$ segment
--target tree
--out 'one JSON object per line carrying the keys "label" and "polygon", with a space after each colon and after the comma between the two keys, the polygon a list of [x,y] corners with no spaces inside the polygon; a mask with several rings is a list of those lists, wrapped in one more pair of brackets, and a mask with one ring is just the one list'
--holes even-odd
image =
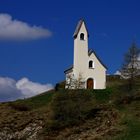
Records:
{"label": "tree", "polygon": [[74,80],[75,89],[82,89],[86,87],[84,87],[85,83],[84,80],[81,73],[80,73],[77,79]]}
{"label": "tree", "polygon": [[121,73],[122,77],[126,79],[128,84],[128,88],[130,91],[135,87],[133,86],[137,83],[135,83],[135,79],[140,73],[140,60],[139,62],[138,58],[140,54],[140,50],[137,46],[135,42],[133,42],[127,53],[124,56],[124,62],[121,69]]}
{"label": "tree", "polygon": [[74,77],[73,73],[69,73],[68,75],[67,73],[66,80],[66,86],[65,84],[66,89],[74,89]]}
{"label": "tree", "polygon": [[84,84],[85,84],[84,80],[81,73],[80,75],[79,73],[79,75],[76,79],[72,73],[71,73],[67,75],[66,86],[67,89],[83,89],[84,88]]}

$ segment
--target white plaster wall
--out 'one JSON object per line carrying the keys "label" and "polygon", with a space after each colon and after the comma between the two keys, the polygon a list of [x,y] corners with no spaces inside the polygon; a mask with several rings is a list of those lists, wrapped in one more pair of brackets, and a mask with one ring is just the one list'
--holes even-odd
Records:
{"label": "white plaster wall", "polygon": [[[82,74],[83,77],[85,77],[85,70],[87,66],[88,54],[87,56],[88,52],[88,37],[86,29],[84,22],[83,23],[76,39],[74,39],[74,70],[73,68],[75,76],[78,77],[80,73],[81,74]],[[84,33],[84,40],[80,40],[80,34],[83,33]]]}
{"label": "white plaster wall", "polygon": [[87,63],[88,62],[91,60],[94,62],[94,68],[92,69],[87,67],[86,71],[85,69],[86,75],[87,80],[89,78],[93,78],[94,82],[94,89],[105,89],[106,87],[106,69],[104,67],[99,61],[96,56],[92,53],[88,59]]}
{"label": "white plaster wall", "polygon": [[[80,76],[78,75],[82,75],[82,78],[85,79],[85,89],[87,86],[87,80],[88,78],[92,78],[94,81],[94,89],[102,89],[106,88],[106,69],[99,61],[93,53],[89,56],[88,55],[88,35],[84,22],[83,23],[79,32],[76,39],[74,39],[74,58],[73,73],[75,78],[77,79]],[[92,60],[94,64],[94,68],[92,69],[89,68],[89,61]],[[80,34],[83,33],[84,33],[84,40],[80,40]],[[68,80],[67,78],[65,79]],[[65,76],[67,77],[67,75]]]}

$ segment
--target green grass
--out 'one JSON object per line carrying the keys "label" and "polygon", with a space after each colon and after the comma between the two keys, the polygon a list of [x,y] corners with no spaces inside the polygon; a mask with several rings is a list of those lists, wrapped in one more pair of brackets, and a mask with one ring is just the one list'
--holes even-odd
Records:
{"label": "green grass", "polygon": [[25,105],[29,107],[31,109],[37,109],[42,107],[47,106],[52,99],[53,95],[54,95],[55,91],[51,90],[53,91],[46,92],[34,97],[28,99],[18,100],[14,102],[10,103],[12,104],[21,105]]}
{"label": "green grass", "polygon": [[113,92],[111,88],[106,88],[108,89],[100,90],[94,90],[93,93],[96,100],[103,103],[108,102],[111,96],[112,92]]}
{"label": "green grass", "polygon": [[0,104],[0,111],[3,113],[0,113],[0,130],[5,126],[12,130],[13,131],[21,130],[25,128],[25,126],[32,122],[40,120],[44,120],[43,121],[44,124],[46,119],[47,113],[47,111],[48,105],[51,101],[54,94],[54,93],[53,89],[52,91],[46,92],[34,97],[27,99],[19,100],[12,102],[4,103]]}
{"label": "green grass", "polygon": [[94,106],[93,102],[94,103],[92,94],[91,94],[84,92],[84,90],[77,91],[71,90],[72,91],[67,91],[67,93],[59,93],[55,94],[51,103],[50,110],[51,108],[51,113],[49,116],[47,125],[46,125],[48,130],[59,129],[74,125],[78,124],[83,121],[91,110],[92,110]]}
{"label": "green grass", "polygon": [[122,133],[112,140],[139,140],[140,138],[140,101],[134,101],[132,102],[131,103],[127,105],[123,105],[123,109],[119,110],[120,115],[122,116],[120,120],[120,126],[123,126],[125,128],[123,132],[124,133]]}
{"label": "green grass", "polygon": [[128,126],[126,133],[126,134],[123,138],[123,139],[132,140],[139,140],[140,138],[140,122],[136,120],[131,120],[127,122],[127,128]]}
{"label": "green grass", "polygon": [[[0,127],[1,131],[5,125],[13,131],[25,129],[23,128],[30,123],[38,120],[42,120],[44,129],[45,137],[49,131],[55,131],[59,132],[57,134],[61,133],[65,133],[63,129],[69,129],[70,134],[74,135],[74,128],[80,126],[76,129],[80,136],[79,130],[85,125],[85,128],[91,129],[92,126],[95,126],[92,131],[95,131],[95,128],[103,126],[107,127],[105,122],[109,119],[111,120],[111,115],[109,118],[108,113],[112,112],[112,114],[116,114],[118,120],[115,122],[113,127],[116,127],[116,129],[121,129],[121,132],[114,134],[113,132],[112,137],[105,135],[102,139],[106,138],[108,140],[140,140],[140,101],[138,100],[131,101],[129,104],[124,104],[120,102],[124,97],[129,95],[127,91],[123,87],[123,83],[122,79],[119,83],[119,79],[114,80],[114,76],[108,83],[108,88],[103,90],[69,90],[59,89],[57,92],[53,90],[28,99],[18,100],[14,102],[4,103],[0,104],[0,111],[3,113],[0,113]],[[135,91],[138,94],[133,94],[140,96],[139,90]],[[88,123],[88,121],[95,122],[92,124]],[[99,114],[100,118],[96,118]],[[96,126],[96,122],[98,125]],[[108,129],[110,128],[105,128]]]}
{"label": "green grass", "polygon": [[124,134],[121,134],[115,138],[113,139],[116,140],[140,140],[140,121],[138,121],[134,119],[130,120],[127,120],[126,124],[126,128],[123,133]]}

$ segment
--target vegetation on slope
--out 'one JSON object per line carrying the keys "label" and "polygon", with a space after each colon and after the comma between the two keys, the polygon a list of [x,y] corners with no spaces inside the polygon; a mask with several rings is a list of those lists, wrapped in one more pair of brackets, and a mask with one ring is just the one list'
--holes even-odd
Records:
{"label": "vegetation on slope", "polygon": [[[68,139],[72,140],[81,139],[90,139],[124,140],[136,140],[140,139],[140,133],[139,135],[140,125],[140,90],[138,85],[134,92],[129,93],[123,86],[125,81],[119,79],[115,77],[108,77],[108,88],[104,90],[68,90],[58,89],[58,91],[53,90],[28,99],[20,100],[14,101],[16,102],[2,103],[0,105],[0,111],[3,113],[0,113],[0,130],[6,127],[10,133],[23,130],[27,126],[32,123],[36,123],[42,127],[41,131],[38,134],[38,140],[51,139],[61,139],[59,140]],[[29,137],[27,133],[27,135],[25,139]]]}

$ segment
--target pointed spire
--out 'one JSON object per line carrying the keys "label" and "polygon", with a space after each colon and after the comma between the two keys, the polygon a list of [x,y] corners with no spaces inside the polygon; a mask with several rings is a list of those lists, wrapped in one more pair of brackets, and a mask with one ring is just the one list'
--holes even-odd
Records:
{"label": "pointed spire", "polygon": [[[76,27],[75,31],[73,35],[74,38],[76,38],[83,23],[84,23],[86,22],[82,19],[80,20],[79,21]],[[89,38],[89,36],[87,28],[86,28],[88,36]],[[85,25],[85,27],[86,27],[86,26]]]}

